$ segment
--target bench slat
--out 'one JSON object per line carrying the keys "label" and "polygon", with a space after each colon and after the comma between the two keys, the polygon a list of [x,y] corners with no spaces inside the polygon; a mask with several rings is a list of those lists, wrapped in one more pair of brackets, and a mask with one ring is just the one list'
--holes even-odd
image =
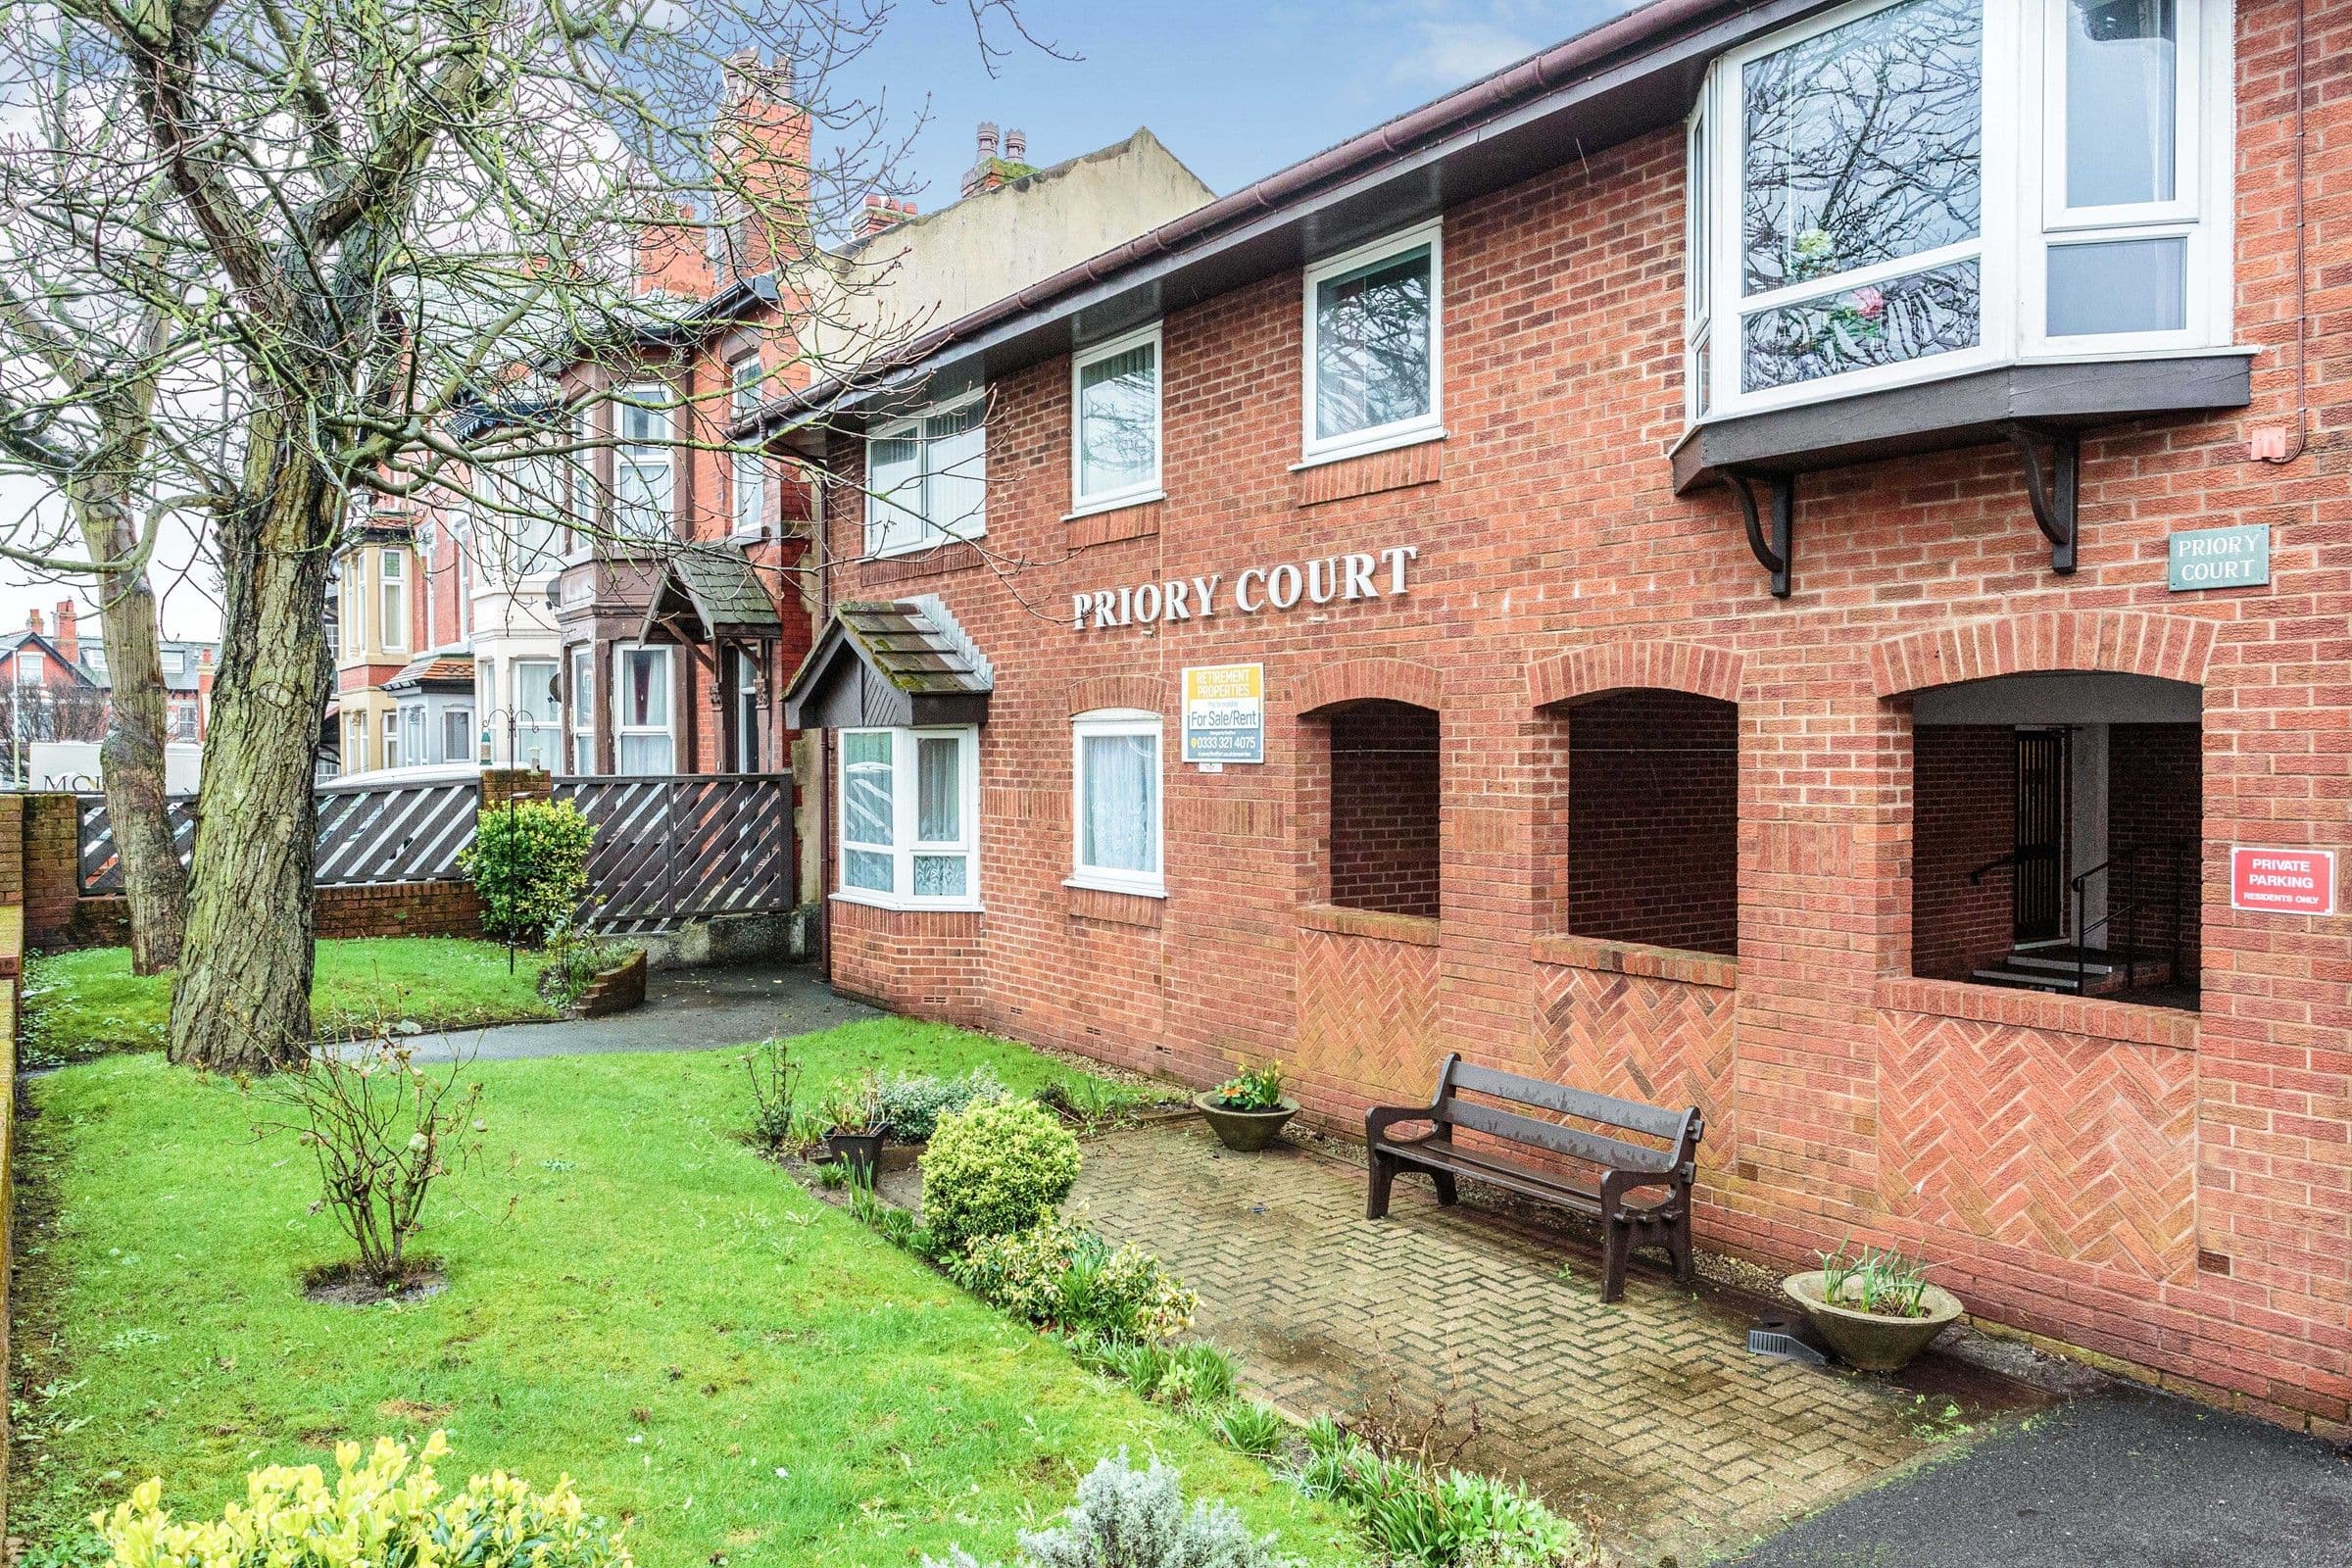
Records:
{"label": "bench slat", "polygon": [[1455,1124],[1514,1142],[1535,1146],[1609,1168],[1655,1174],[1667,1174],[1674,1169],[1673,1152],[1645,1147],[1579,1129],[1545,1122],[1476,1102],[1456,1099],[1449,1102],[1444,1116]]}
{"label": "bench slat", "polygon": [[[1439,1140],[1390,1146],[1405,1163],[1444,1169],[1453,1174],[1507,1187],[1520,1193],[1595,1214],[1600,1210],[1597,1184],[1584,1184],[1456,1148]],[[1670,1207],[1676,1200],[1675,1193],[1647,1187],[1622,1194],[1619,1205],[1630,1214],[1644,1215]]]}
{"label": "bench slat", "polygon": [[1449,1075],[1452,1087],[1555,1111],[1662,1138],[1679,1139],[1685,1130],[1688,1112],[1663,1108],[1524,1076],[1457,1061]]}

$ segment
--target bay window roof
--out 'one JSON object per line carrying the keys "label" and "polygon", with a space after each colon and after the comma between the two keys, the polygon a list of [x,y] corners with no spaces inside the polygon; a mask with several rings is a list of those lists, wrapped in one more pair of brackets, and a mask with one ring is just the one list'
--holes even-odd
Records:
{"label": "bay window roof", "polygon": [[984,723],[994,683],[993,666],[936,596],[923,596],[905,601],[843,601],[786,690],[786,724],[791,728],[917,727]]}

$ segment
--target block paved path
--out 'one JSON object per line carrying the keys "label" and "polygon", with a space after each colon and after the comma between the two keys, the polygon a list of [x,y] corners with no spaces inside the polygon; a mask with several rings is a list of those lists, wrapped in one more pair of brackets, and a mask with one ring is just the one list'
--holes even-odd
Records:
{"label": "block paved path", "polygon": [[1405,1400],[1422,1408],[1444,1396],[1457,1421],[1474,1402],[1482,1435],[1465,1459],[1526,1480],[1564,1513],[1593,1509],[1612,1563],[1695,1563],[1830,1503],[1936,1445],[1913,1393],[1887,1383],[1750,1356],[1743,1344],[1748,1318],[1729,1305],[1637,1270],[1620,1304],[1599,1302],[1597,1250],[1470,1206],[1440,1210],[1426,1179],[1400,1179],[1390,1220],[1366,1222],[1361,1168],[1288,1146],[1257,1155],[1226,1154],[1201,1123],[1176,1120],[1089,1141],[1076,1198],[1102,1232],[1153,1250],[1201,1296],[1196,1330],[1239,1355],[1250,1391],[1301,1415],[1345,1411],[1387,1389],[1393,1368]]}

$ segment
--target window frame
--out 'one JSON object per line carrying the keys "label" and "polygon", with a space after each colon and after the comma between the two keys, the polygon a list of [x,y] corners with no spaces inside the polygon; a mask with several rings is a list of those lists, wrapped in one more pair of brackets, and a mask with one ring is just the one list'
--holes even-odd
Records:
{"label": "window frame", "polygon": [[[612,443],[613,471],[608,514],[609,531],[614,543],[675,540],[679,511],[677,492],[676,424],[677,398],[666,381],[630,382],[617,389],[612,402],[613,437]],[[621,470],[649,468],[656,466],[640,454],[656,453],[666,482],[655,486],[660,526],[642,529],[622,524],[623,513],[630,510]],[[662,433],[655,439],[633,439],[624,433],[632,414],[645,414]]]}
{"label": "window frame", "polygon": [[[1165,715],[1142,710],[1106,709],[1075,714],[1071,721],[1071,795],[1070,874],[1064,881],[1066,887],[1163,899],[1167,896],[1165,824],[1167,788]],[[1083,860],[1086,789],[1086,744],[1087,739],[1149,736],[1153,744],[1153,770],[1159,786],[1154,791],[1150,827],[1154,871],[1145,872],[1090,865]]]}
{"label": "window frame", "polygon": [[399,710],[396,707],[383,710],[379,728],[381,740],[381,754],[377,765],[383,770],[395,770],[402,765],[399,759],[401,742]]}
{"label": "window frame", "polygon": [[511,688],[511,704],[516,719],[513,732],[513,755],[506,760],[506,766],[523,767],[522,751],[526,737],[541,737],[550,754],[549,760],[562,749],[564,734],[563,714],[560,702],[553,696],[546,698],[551,708],[539,721],[531,721],[524,704],[526,668],[545,668],[548,685],[552,688],[561,674],[562,664],[556,658],[533,655],[518,655],[506,662],[507,678]]}
{"label": "window frame", "polygon": [[564,662],[570,685],[570,703],[565,716],[568,742],[567,760],[572,764],[569,777],[597,777],[597,696],[599,688],[595,675],[595,645],[584,643],[567,648]]}
{"label": "window frame", "polygon": [[[1714,60],[1687,126],[1686,186],[1708,210],[1687,215],[1686,241],[1706,251],[1686,259],[1685,425],[1825,403],[1893,387],[1928,383],[2000,366],[2233,353],[2231,218],[2234,81],[2229,7],[2216,0],[2180,0],[2179,185],[2175,202],[2155,208],[2063,210],[2064,193],[2064,30],[2069,0],[1981,0],[1983,46],[1980,81],[1980,221],[1975,238],[1752,295],[1742,294],[1746,66],[1909,0],[1857,0],[1728,51]],[[1762,312],[1971,260],[1977,262],[1980,317],[1976,346],[1748,393],[1741,390],[1745,319]],[[2063,245],[2187,234],[2184,326],[2181,330],[2053,337],[2047,331],[2047,253]],[[1702,344],[1709,350],[1711,382],[1702,393],[1696,368]],[[1706,301],[1691,296],[1701,281],[1710,286]]]}
{"label": "window frame", "polygon": [[[1070,375],[1070,518],[1164,500],[1166,361],[1162,321],[1155,320],[1144,326],[1072,352]],[[1083,371],[1090,367],[1147,344],[1152,345],[1154,381],[1152,416],[1152,466],[1149,479],[1117,489],[1091,495],[1084,490]]]}
{"label": "window frame", "polygon": [[[670,645],[629,642],[613,644],[612,661],[612,729],[613,741],[613,770],[615,776],[662,778],[680,774],[678,747],[679,695],[676,689],[677,663]],[[641,653],[660,654],[662,669],[658,685],[662,694],[665,719],[662,725],[630,724],[624,720],[628,710],[623,686],[630,655]],[[622,766],[621,749],[624,739],[662,735],[668,746],[668,767],[658,773],[635,773]]]}
{"label": "window frame", "polygon": [[[730,449],[728,467],[728,503],[731,539],[763,539],[769,536],[771,525],[766,514],[770,491],[767,453],[758,445],[738,445]],[[760,353],[755,347],[728,363],[729,386],[728,410],[732,421],[756,413],[760,400],[757,394],[768,375]],[[747,519],[744,512],[747,493],[753,502],[752,515]],[[748,409],[743,401],[747,390],[753,394]],[[747,487],[747,474],[754,481]]]}
{"label": "window frame", "polygon": [[[924,407],[912,414],[870,426],[863,439],[864,509],[862,542],[867,559],[883,560],[917,554],[957,542],[987,537],[987,437],[989,427],[985,406],[977,427],[980,437],[980,461],[977,478],[981,486],[981,507],[970,520],[946,527],[931,516],[931,491],[935,475],[930,457],[936,438],[928,435],[928,423],[989,398],[989,388],[984,385]],[[921,458],[917,477],[920,504],[910,508],[903,502],[885,502],[872,481],[872,452],[875,442],[906,439],[912,435]],[[922,521],[922,531],[906,544],[886,548],[877,543],[878,529],[888,525],[876,515],[877,508],[887,505],[912,514]]]}
{"label": "window frame", "polygon": [[[848,727],[836,732],[834,773],[838,821],[832,899],[899,910],[976,911],[982,909],[979,807],[979,727],[972,725],[902,727],[868,726]],[[893,843],[886,847],[848,838],[849,738],[876,734],[891,736]],[[914,837],[919,815],[919,742],[940,737],[958,742],[958,838],[954,841],[919,841]],[[962,856],[966,866],[964,894],[950,897],[922,896],[912,893],[915,858]],[[849,884],[848,857],[853,849],[869,854],[889,854],[892,863],[893,890],[887,893]]]}
{"label": "window frame", "polygon": [[729,771],[750,775],[762,771],[763,737],[762,733],[763,705],[760,688],[760,661],[747,648],[739,646],[731,650],[731,672],[734,732],[730,739]]}
{"label": "window frame", "polygon": [[[378,603],[380,648],[388,652],[405,652],[409,650],[408,579],[405,567],[405,550],[400,547],[388,547],[378,550],[376,588]],[[393,607],[397,598],[398,612]]]}
{"label": "window frame", "polygon": [[[1444,410],[1444,302],[1443,216],[1387,234],[1309,265],[1302,271],[1301,457],[1295,469],[1445,438]],[[1326,279],[1399,256],[1427,244],[1430,258],[1430,408],[1426,414],[1335,437],[1317,438],[1317,287]]]}

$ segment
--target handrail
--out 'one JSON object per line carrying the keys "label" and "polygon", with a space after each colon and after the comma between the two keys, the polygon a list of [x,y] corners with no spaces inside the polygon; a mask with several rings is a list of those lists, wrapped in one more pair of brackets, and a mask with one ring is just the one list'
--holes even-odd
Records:
{"label": "handrail", "polygon": [[2112,906],[2095,921],[2085,921],[2085,892],[2091,878],[2108,873],[2119,858],[2113,857],[2069,879],[2074,898],[2075,948],[2077,956],[2077,996],[2086,995],[2088,939],[2093,930],[2110,927],[2119,911],[2128,917],[2125,936],[2126,989],[2135,984],[2138,953],[2139,866],[2142,856],[2158,851],[2174,856],[2173,898],[2173,973],[2177,983],[2180,975],[2183,951],[2182,928],[2184,921],[2180,871],[2186,863],[2186,852],[2196,841],[2184,838],[2135,845],[2123,857],[2125,889],[2120,906]]}
{"label": "handrail", "polygon": [[2029,858],[2047,858],[2056,854],[2056,846],[2038,846],[2021,850],[2013,850],[1984,862],[1968,873],[1966,878],[1972,885],[1979,884],[1986,873],[2003,865],[2017,866]]}

